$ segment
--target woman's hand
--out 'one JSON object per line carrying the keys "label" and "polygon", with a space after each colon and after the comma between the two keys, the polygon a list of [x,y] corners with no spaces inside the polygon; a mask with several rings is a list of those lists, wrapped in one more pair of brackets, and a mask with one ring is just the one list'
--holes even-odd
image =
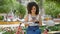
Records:
{"label": "woman's hand", "polygon": [[28,27],[29,25],[30,24],[25,24],[25,27]]}

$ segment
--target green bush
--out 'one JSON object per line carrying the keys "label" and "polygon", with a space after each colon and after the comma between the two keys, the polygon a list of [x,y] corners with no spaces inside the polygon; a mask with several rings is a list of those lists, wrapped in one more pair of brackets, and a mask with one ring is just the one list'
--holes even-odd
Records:
{"label": "green bush", "polygon": [[[45,0],[46,1],[42,0],[42,2],[40,2],[41,0],[36,0],[39,6],[42,6],[44,9],[45,10],[45,14],[50,15],[54,18],[57,18],[58,14],[60,13],[60,0]],[[43,3],[42,3],[43,2]],[[39,5],[40,4],[40,5]]]}
{"label": "green bush", "polygon": [[3,20],[4,17],[2,16],[0,16],[0,20]]}
{"label": "green bush", "polygon": [[12,32],[6,32],[2,34],[14,34],[13,30]]}
{"label": "green bush", "polygon": [[23,18],[26,13],[26,11],[25,6],[21,5],[19,5],[19,6],[16,10],[15,15],[20,16]]}
{"label": "green bush", "polygon": [[45,11],[45,13],[52,16],[52,17],[57,18],[57,16],[60,12],[60,3],[59,5],[60,2],[53,0],[48,0],[50,1],[46,0],[45,0],[44,5],[43,4]]}
{"label": "green bush", "polygon": [[6,0],[8,1],[4,0],[0,0],[0,13],[7,13],[7,14],[11,11],[15,12],[13,11],[16,10],[15,15],[20,16],[20,14],[23,18],[26,12],[25,7],[16,0]]}
{"label": "green bush", "polygon": [[[50,29],[52,31],[60,31],[60,24],[58,24],[54,26],[49,26],[48,29]],[[47,26],[42,26],[40,27],[41,31],[42,33],[46,27]]]}

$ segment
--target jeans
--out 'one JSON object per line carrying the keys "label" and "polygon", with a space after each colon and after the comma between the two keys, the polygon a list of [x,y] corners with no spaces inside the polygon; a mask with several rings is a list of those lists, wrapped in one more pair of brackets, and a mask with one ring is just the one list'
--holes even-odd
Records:
{"label": "jeans", "polygon": [[41,29],[40,31],[39,26],[28,26],[27,30],[27,34],[41,34]]}

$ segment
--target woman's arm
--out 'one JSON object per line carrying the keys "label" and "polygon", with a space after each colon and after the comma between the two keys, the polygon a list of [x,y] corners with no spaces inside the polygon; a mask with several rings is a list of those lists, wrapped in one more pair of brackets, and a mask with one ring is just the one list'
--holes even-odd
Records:
{"label": "woman's arm", "polygon": [[26,21],[24,22],[28,22],[28,16],[26,16],[24,20]]}
{"label": "woman's arm", "polygon": [[28,17],[27,15],[24,19],[25,21],[25,27],[29,26],[28,25],[26,22],[28,22]]}
{"label": "woman's arm", "polygon": [[42,19],[40,14],[39,17],[39,25],[42,26]]}

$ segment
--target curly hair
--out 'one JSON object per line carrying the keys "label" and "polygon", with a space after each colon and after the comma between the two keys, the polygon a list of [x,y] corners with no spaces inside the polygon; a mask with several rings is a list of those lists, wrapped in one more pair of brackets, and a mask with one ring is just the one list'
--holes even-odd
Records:
{"label": "curly hair", "polygon": [[30,4],[29,2],[27,6],[28,14],[31,14],[32,7],[35,6],[36,8],[36,13],[34,14],[38,15],[39,13],[39,9],[38,5],[34,2],[30,2]]}

